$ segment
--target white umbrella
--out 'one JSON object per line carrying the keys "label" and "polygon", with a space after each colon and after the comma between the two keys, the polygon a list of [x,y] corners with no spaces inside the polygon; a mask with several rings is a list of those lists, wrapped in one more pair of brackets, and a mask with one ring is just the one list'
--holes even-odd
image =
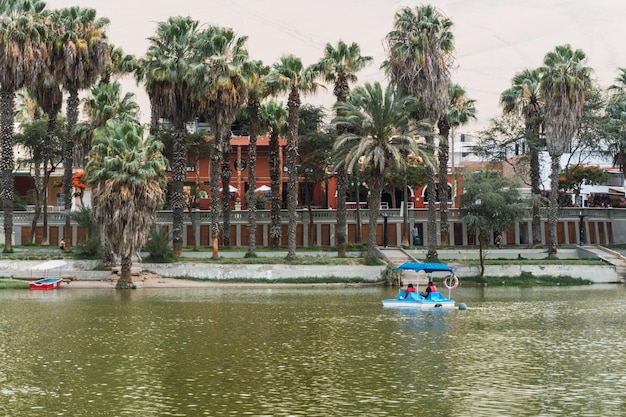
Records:
{"label": "white umbrella", "polygon": [[[229,185],[229,192],[232,193],[238,192],[238,189],[235,187],[231,185]],[[224,188],[219,188],[220,193],[223,189]]]}
{"label": "white umbrella", "polygon": [[254,191],[257,192],[267,192],[271,191],[271,187],[270,187],[266,185],[261,185],[261,186],[255,189]]}

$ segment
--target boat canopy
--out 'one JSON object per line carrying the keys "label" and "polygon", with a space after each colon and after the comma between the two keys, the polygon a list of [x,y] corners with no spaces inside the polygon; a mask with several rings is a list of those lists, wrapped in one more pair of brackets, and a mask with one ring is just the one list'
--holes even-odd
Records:
{"label": "boat canopy", "polygon": [[412,270],[417,272],[422,271],[427,273],[438,272],[448,272],[453,273],[453,269],[445,264],[437,263],[429,263],[411,262],[407,262],[393,269],[398,270]]}
{"label": "boat canopy", "polygon": [[62,260],[51,260],[35,266],[31,269],[36,270],[47,270],[57,268],[59,268],[66,265],[66,262]]}

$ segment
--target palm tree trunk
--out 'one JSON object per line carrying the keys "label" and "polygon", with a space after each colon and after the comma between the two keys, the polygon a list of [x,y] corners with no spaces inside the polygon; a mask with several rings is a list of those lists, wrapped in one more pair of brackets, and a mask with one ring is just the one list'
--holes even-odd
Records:
{"label": "palm tree trunk", "polygon": [[439,139],[439,192],[440,208],[439,212],[440,216],[440,224],[441,246],[449,246],[450,242],[450,236],[448,220],[448,204],[449,196],[447,182],[448,174],[449,144],[448,138],[449,130],[442,132],[442,133]]}
{"label": "palm tree trunk", "polygon": [[297,176],[298,176],[296,164],[299,144],[298,131],[298,113],[300,105],[300,97],[297,89],[293,88],[290,93],[288,100],[288,129],[286,153],[288,171],[287,194],[288,224],[288,251],[287,258],[292,259],[296,257],[296,237],[297,225],[296,218]]}
{"label": "palm tree trunk", "polygon": [[120,277],[117,282],[116,289],[133,289],[134,285],[132,279],[131,269],[132,265],[132,258],[129,256],[124,256],[121,258],[120,269]]}
{"label": "palm tree trunk", "polygon": [[14,149],[13,151],[14,139],[13,133],[14,125],[14,106],[15,95],[13,91],[9,91],[0,87],[0,146],[2,154],[0,161],[0,167],[2,171],[2,202],[4,213],[4,234],[5,232],[4,252],[12,252],[13,212],[14,186],[13,178],[14,160]]}
{"label": "palm tree trunk", "polygon": [[277,249],[280,245],[281,234],[280,203],[280,164],[278,152],[278,133],[272,132],[270,137],[269,152],[270,177],[271,183],[271,202],[270,225],[270,246]]}
{"label": "palm tree trunk", "polygon": [[174,138],[172,164],[172,191],[170,197],[170,201],[173,214],[173,231],[172,231],[174,255],[178,257],[182,255],[184,218],[185,199],[184,190],[184,183],[186,178],[187,156],[187,150],[186,145],[187,131],[184,126],[176,129],[174,133]]}
{"label": "palm tree trunk", "polygon": [[[437,220],[436,197],[436,174],[434,168],[429,165],[426,167],[427,183],[428,215],[428,247],[427,258],[430,260],[434,260],[438,259],[437,246]],[[433,133],[426,135],[426,142],[432,149],[434,142]]]}
{"label": "palm tree trunk", "polygon": [[380,211],[380,207],[383,184],[383,175],[373,176],[371,183],[371,203],[369,207],[369,226],[368,230],[367,253],[366,258],[370,260],[376,259],[377,239],[377,223]]}
{"label": "palm tree trunk", "polygon": [[41,162],[39,161],[34,162],[35,168],[34,167],[35,177],[34,181],[36,198],[35,201],[35,208],[31,224],[31,230],[29,238],[29,242],[32,244],[36,243],[36,238],[37,224],[38,220],[41,215],[42,207],[43,181],[40,168]]}
{"label": "palm tree trunk", "polygon": [[247,256],[254,256],[256,249],[256,204],[257,200],[255,191],[256,187],[256,169],[257,147],[258,121],[259,100],[252,97],[249,101],[249,135],[250,135],[248,151],[248,191],[247,196],[248,218],[248,234],[249,236]]}
{"label": "palm tree trunk", "polygon": [[[222,197],[223,229],[223,245],[227,247],[231,245],[230,227],[231,207],[231,201],[230,184],[232,176],[232,171],[230,167],[230,158],[232,151],[232,146],[230,142],[231,135],[229,129],[222,139],[222,167],[221,171],[222,193]],[[237,191],[241,193],[241,189]]]}
{"label": "palm tree trunk", "polygon": [[336,177],[337,193],[337,235],[338,257],[346,257],[347,227],[346,193],[347,189],[347,177],[345,168],[342,166],[338,168]]}
{"label": "palm tree trunk", "polygon": [[71,90],[67,102],[67,129],[64,153],[64,179],[63,183],[64,187],[65,225],[63,236],[67,245],[72,246],[71,219],[71,212],[73,196],[73,188],[72,181],[74,156],[73,129],[78,120],[79,106],[79,99],[77,90]]}
{"label": "palm tree trunk", "polygon": [[402,229],[402,237],[401,242],[403,246],[410,246],[409,234],[408,215],[408,177],[407,168],[405,164],[403,175],[403,210],[402,214],[403,218]]}
{"label": "palm tree trunk", "polygon": [[540,183],[541,179],[540,174],[539,149],[535,140],[534,142],[529,145],[530,168],[530,172],[529,172],[532,197],[532,224],[531,228],[532,234],[532,242],[533,246],[541,245],[542,240],[541,231],[541,226],[540,203],[539,199],[541,195]]}
{"label": "palm tree trunk", "polygon": [[211,202],[211,222],[212,244],[213,249],[212,258],[214,259],[218,258],[220,219],[219,189],[222,152],[221,151],[221,143],[222,136],[220,133],[220,128],[215,120],[211,125],[213,129],[213,146],[211,150],[211,175],[210,180]]}
{"label": "palm tree trunk", "polygon": [[48,226],[48,188],[50,177],[52,171],[47,167],[52,166],[51,155],[52,152],[51,147],[54,139],[56,122],[57,119],[55,111],[48,113],[48,120],[46,136],[46,140],[43,146],[43,174],[44,172],[42,197],[43,211],[43,216],[42,245],[49,245]]}
{"label": "palm tree trunk", "polygon": [[549,257],[556,257],[558,241],[557,234],[558,210],[558,177],[560,170],[560,155],[553,154],[551,157],[551,171],[550,178],[551,182],[550,197],[550,203],[548,216],[549,226],[549,248],[548,253]]}

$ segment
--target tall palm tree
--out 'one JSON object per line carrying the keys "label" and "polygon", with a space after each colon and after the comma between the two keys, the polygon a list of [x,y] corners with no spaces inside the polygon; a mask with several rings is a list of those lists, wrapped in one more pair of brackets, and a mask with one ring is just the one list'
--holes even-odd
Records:
{"label": "tall palm tree", "polygon": [[543,122],[544,102],[540,88],[540,74],[538,69],[527,69],[515,74],[511,82],[511,87],[501,93],[500,100],[504,113],[516,113],[522,116],[524,120],[525,139],[529,152],[529,175],[532,197],[532,237],[533,245],[540,245],[542,240],[541,228],[540,205],[541,190],[540,185],[541,180],[540,173],[539,153],[540,147],[540,136],[542,132]]}
{"label": "tall palm tree", "polygon": [[254,256],[256,251],[256,207],[257,197],[255,192],[256,184],[257,137],[259,133],[259,109],[261,105],[261,101],[267,94],[264,80],[266,75],[269,74],[270,67],[265,65],[260,61],[250,60],[247,68],[249,75],[248,100],[247,107],[249,122],[248,172],[248,193],[247,197],[248,217],[248,234],[249,236],[247,257]]}
{"label": "tall palm tree", "polygon": [[188,134],[186,123],[193,119],[198,113],[199,106],[193,98],[194,86],[190,81],[198,65],[197,49],[198,37],[198,22],[188,17],[170,17],[167,21],[158,23],[155,35],[149,39],[150,44],[144,58],[140,59],[136,75],[138,79],[144,79],[146,90],[150,99],[152,132],[155,132],[159,119],[164,118],[173,126],[173,146],[171,162],[172,184],[169,198],[173,213],[173,227],[172,234],[174,255],[181,256],[183,241],[183,220],[185,204],[184,183],[186,178],[187,156],[187,149],[186,145]]}
{"label": "tall palm tree", "polygon": [[545,101],[545,117],[546,143],[548,152],[551,158],[551,181],[549,215],[549,227],[550,243],[548,252],[550,256],[556,256],[557,246],[558,198],[558,177],[560,170],[560,158],[568,148],[579,126],[582,114],[586,91],[590,83],[591,68],[585,66],[586,56],[581,49],[573,50],[569,44],[558,46],[544,57],[543,65],[540,69],[540,88]]}
{"label": "tall palm tree", "polygon": [[319,72],[314,66],[304,67],[300,58],[293,55],[286,55],[281,57],[279,61],[273,65],[273,69],[268,78],[267,82],[274,93],[288,93],[287,105],[289,113],[288,122],[286,154],[288,175],[287,190],[288,225],[288,251],[287,258],[296,258],[296,194],[297,176],[298,134],[298,115],[301,102],[301,94],[314,93],[320,85],[315,81],[319,76]]}
{"label": "tall palm tree", "polygon": [[472,119],[476,119],[476,115],[475,100],[467,98],[466,92],[460,85],[451,82],[448,89],[450,100],[449,106],[444,111],[439,119],[438,125],[439,133],[439,152],[438,156],[439,162],[439,190],[441,234],[441,241],[443,246],[449,245],[448,204],[449,196],[447,183],[448,173],[449,151],[449,140],[454,140],[454,128],[467,123]]}
{"label": "tall palm tree", "polygon": [[230,165],[231,137],[230,128],[236,117],[238,110],[247,103],[248,85],[245,65],[249,58],[246,48],[247,37],[237,37],[233,29],[216,26],[211,26],[200,33],[200,45],[199,52],[203,59],[203,70],[197,83],[197,98],[200,102],[202,111],[207,114],[213,135],[213,147],[211,155],[211,179],[210,184],[212,201],[211,208],[211,217],[213,240],[213,258],[218,257],[219,213],[219,179],[221,178],[223,192],[222,196],[223,230],[224,245],[230,246],[230,196],[229,189],[232,173]]}
{"label": "tall palm tree", "polygon": [[282,232],[281,219],[281,198],[280,185],[282,170],[279,154],[279,137],[285,133],[287,128],[288,110],[283,105],[272,100],[261,106],[259,112],[261,130],[270,132],[269,153],[269,165],[271,194],[270,215],[270,246],[277,249],[280,245]]}
{"label": "tall palm tree", "polygon": [[413,155],[422,157],[426,163],[432,164],[432,160],[425,147],[409,130],[409,116],[416,103],[414,98],[409,96],[397,97],[391,84],[384,90],[378,82],[372,84],[368,83],[364,86],[355,88],[346,102],[335,103],[337,115],[333,120],[333,126],[343,125],[346,131],[335,144],[333,150],[337,153],[336,158],[338,164],[344,164],[349,174],[367,168],[372,172],[369,184],[371,199],[369,207],[369,224],[367,248],[367,258],[372,259],[376,257],[376,224],[380,209],[381,196],[386,176],[393,170],[402,170],[407,162],[406,155]]}
{"label": "tall palm tree", "polygon": [[97,222],[101,225],[106,242],[114,254],[121,258],[120,277],[115,288],[126,289],[133,287],[131,274],[132,258],[146,241],[150,230],[156,222],[156,214],[164,200],[164,190],[167,184],[166,161],[161,152],[163,144],[149,135],[145,140],[143,128],[132,122],[113,119],[95,131],[94,143],[87,166],[87,179],[93,190],[93,213]]}
{"label": "tall palm tree", "polygon": [[[450,78],[450,70],[453,64],[454,37],[451,31],[452,23],[441,11],[429,4],[412,8],[406,7],[397,12],[394,18],[394,29],[386,35],[388,58],[382,65],[401,95],[411,95],[419,99],[422,103],[420,118],[428,118],[432,126],[436,126],[440,116],[449,104],[448,85]],[[428,184],[427,189],[427,199],[429,203],[428,250],[427,257],[435,260],[438,256],[436,247],[437,243],[436,216],[436,172],[432,167],[427,169]],[[426,137],[429,144],[434,144],[434,132]]]}
{"label": "tall palm tree", "polygon": [[[348,45],[340,39],[335,48],[329,43],[325,45],[323,58],[318,62],[317,66],[325,81],[334,84],[333,91],[337,102],[346,102],[350,89],[350,84],[357,81],[356,73],[362,69],[374,59],[370,56],[362,56],[359,45],[355,43]],[[347,178],[344,166],[339,166],[336,173],[337,189],[337,236],[338,256],[342,257],[346,256],[347,229],[346,208]],[[337,129],[337,135],[342,136],[344,128],[341,124]]]}
{"label": "tall palm tree", "polygon": [[606,109],[609,131],[613,137],[611,141],[614,158],[614,163],[619,165],[624,176],[626,176],[626,68],[619,68],[619,74],[616,80],[616,84],[611,85],[609,88],[610,97]]}
{"label": "tall palm tree", "polygon": [[4,213],[5,252],[12,251],[14,185],[13,179],[14,159],[14,129],[15,95],[17,91],[27,86],[35,80],[47,60],[48,49],[45,44],[47,29],[44,23],[45,12],[45,3],[35,0],[13,0],[0,2],[0,75],[0,169],[2,173],[1,183],[2,187],[1,197]]}
{"label": "tall palm tree", "polygon": [[71,243],[70,225],[73,191],[72,181],[74,161],[74,149],[73,130],[78,120],[79,108],[79,91],[87,88],[96,83],[109,62],[109,52],[105,30],[110,21],[106,18],[97,18],[95,9],[75,7],[54,10],[54,26],[56,38],[54,52],[62,66],[58,80],[68,94],[66,110],[67,116],[67,134],[64,149],[64,198],[66,214],[64,235],[67,242]]}

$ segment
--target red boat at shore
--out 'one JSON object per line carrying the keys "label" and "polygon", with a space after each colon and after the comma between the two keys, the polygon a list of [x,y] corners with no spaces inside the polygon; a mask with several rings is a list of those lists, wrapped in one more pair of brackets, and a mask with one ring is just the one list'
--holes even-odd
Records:
{"label": "red boat at shore", "polygon": [[53,290],[59,287],[63,281],[63,278],[61,277],[60,270],[67,263],[62,260],[53,260],[38,265],[32,268],[33,270],[46,271],[46,276],[48,271],[52,269],[59,268],[59,272],[58,276],[54,277],[44,277],[40,279],[30,282],[29,287],[32,290]]}
{"label": "red boat at shore", "polygon": [[47,278],[39,280],[30,282],[29,287],[31,290],[51,290],[55,289],[59,287],[63,281],[62,278]]}

